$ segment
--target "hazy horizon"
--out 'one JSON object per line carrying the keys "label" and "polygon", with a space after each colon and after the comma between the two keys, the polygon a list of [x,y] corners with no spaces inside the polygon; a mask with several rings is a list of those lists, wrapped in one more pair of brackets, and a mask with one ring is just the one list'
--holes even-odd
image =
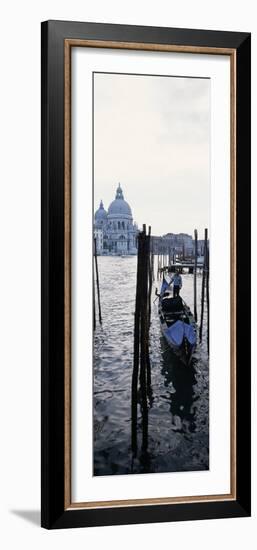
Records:
{"label": "hazy horizon", "polygon": [[204,79],[95,73],[94,78],[94,211],[98,208],[101,199],[106,210],[115,196],[117,186],[120,181],[125,199],[131,207],[134,221],[141,227],[143,223],[151,226],[153,235],[162,235],[168,233],[187,233],[192,235],[195,228],[199,230],[199,238],[203,238],[204,228],[209,226],[210,165],[210,80]]}

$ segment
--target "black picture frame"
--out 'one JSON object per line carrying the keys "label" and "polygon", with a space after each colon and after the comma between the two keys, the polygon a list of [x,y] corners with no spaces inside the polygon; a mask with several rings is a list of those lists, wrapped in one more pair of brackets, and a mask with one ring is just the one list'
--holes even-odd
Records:
{"label": "black picture frame", "polygon": [[[42,267],[42,465],[42,526],[48,529],[75,527],[160,522],[249,516],[251,512],[251,449],[250,444],[251,422],[250,412],[251,408],[250,337],[250,115],[250,59],[251,37],[250,33],[164,28],[62,21],[47,21],[42,24]],[[64,388],[65,384],[64,369],[64,180],[65,173],[64,152],[64,43],[65,39],[94,40],[154,44],[234,49],[236,57],[236,279],[236,330],[236,459],[237,463],[236,478],[236,498],[232,501],[199,502],[172,504],[161,504],[83,509],[65,509],[64,500]]]}

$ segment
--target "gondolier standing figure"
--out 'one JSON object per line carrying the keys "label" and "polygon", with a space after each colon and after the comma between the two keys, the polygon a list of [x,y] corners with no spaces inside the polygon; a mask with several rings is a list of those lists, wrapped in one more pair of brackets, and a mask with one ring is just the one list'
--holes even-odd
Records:
{"label": "gondolier standing figure", "polygon": [[175,273],[171,279],[170,284],[173,283],[173,297],[175,297],[179,296],[180,290],[182,287],[182,278],[177,269]]}

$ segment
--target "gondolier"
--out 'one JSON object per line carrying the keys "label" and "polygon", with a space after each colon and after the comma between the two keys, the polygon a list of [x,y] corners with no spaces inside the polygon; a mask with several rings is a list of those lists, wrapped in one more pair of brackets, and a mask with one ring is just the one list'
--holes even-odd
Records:
{"label": "gondolier", "polygon": [[[171,280],[167,280],[164,272],[160,293],[156,291],[156,295],[159,299],[159,304],[158,311],[161,324],[161,330],[169,346],[172,350],[180,359],[184,365],[189,366],[196,346],[196,325],[195,320],[189,306],[187,305],[179,294],[182,284],[182,278],[177,269]],[[175,288],[172,293],[171,287],[172,281]]]}
{"label": "gondolier", "polygon": [[180,290],[182,287],[182,278],[177,269],[176,271],[172,278],[171,279],[170,284],[174,283],[173,284],[173,297],[175,297],[179,296]]}

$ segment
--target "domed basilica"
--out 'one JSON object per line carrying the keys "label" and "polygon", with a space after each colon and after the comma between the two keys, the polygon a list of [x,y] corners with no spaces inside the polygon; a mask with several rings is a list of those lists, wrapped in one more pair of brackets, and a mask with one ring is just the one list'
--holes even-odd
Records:
{"label": "domed basilica", "polygon": [[119,183],[116,193],[115,199],[110,204],[107,212],[104,208],[103,202],[101,200],[99,208],[95,213],[94,222],[94,235],[96,239],[97,254],[124,255],[131,255],[137,253],[137,244],[136,239],[138,231],[137,225],[133,221],[132,212],[130,206],[124,199],[123,192]]}

